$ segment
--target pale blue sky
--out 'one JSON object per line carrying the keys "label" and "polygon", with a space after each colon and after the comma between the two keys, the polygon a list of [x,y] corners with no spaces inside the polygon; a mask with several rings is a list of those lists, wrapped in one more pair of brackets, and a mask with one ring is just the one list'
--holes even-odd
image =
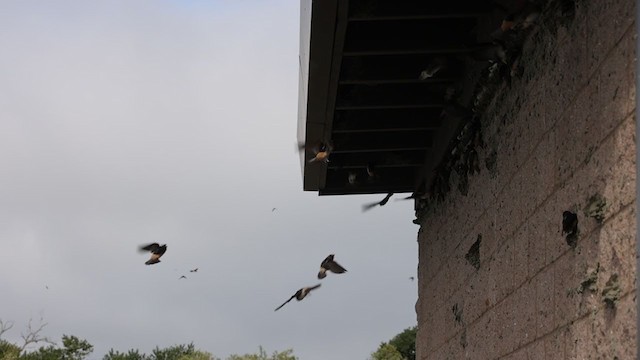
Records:
{"label": "pale blue sky", "polygon": [[[260,344],[270,351],[292,348],[301,359],[366,359],[378,344],[415,323],[416,284],[407,278],[416,274],[417,248],[412,202],[394,202],[363,214],[359,205],[384,196],[319,197],[302,191],[299,160],[295,151],[298,97],[299,5],[298,1],[55,1],[0,1],[0,183],[0,318],[17,323],[7,338],[15,341],[29,318],[43,316],[48,323],[44,334],[58,340],[65,333],[85,338],[96,347],[90,359],[100,359],[109,348],[150,350],[154,347],[190,342],[218,356],[255,351]],[[319,263],[331,252],[349,273],[322,279],[323,286],[302,302],[291,302],[278,312],[272,311],[302,286],[315,284]],[[168,250],[161,263],[148,267],[135,247],[146,242],[168,243]],[[199,266],[197,275],[185,272]],[[185,273],[190,279],[177,281]]]}

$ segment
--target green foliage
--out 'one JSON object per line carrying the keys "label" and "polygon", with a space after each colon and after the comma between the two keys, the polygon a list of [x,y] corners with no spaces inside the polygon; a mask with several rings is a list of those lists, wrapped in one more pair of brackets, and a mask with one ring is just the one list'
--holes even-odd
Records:
{"label": "green foliage", "polygon": [[233,355],[229,356],[226,360],[298,360],[298,358],[293,355],[293,350],[289,349],[282,352],[275,351],[270,357],[267,353],[260,345],[258,354]]}
{"label": "green foliage", "polygon": [[386,342],[381,343],[376,352],[372,353],[371,358],[373,360],[415,360],[416,356],[415,347],[417,328],[417,327],[411,327],[404,330],[392,338],[388,343]]}
{"label": "green foliage", "polygon": [[63,335],[62,339],[63,347],[63,353],[62,360],[82,360],[88,355],[93,352],[93,347],[90,343],[85,340],[72,336]]}
{"label": "green foliage", "polygon": [[103,357],[103,360],[151,360],[151,358],[144,354],[140,354],[138,350],[130,350],[126,353],[121,353],[121,352],[110,349],[108,353]]}
{"label": "green foliage", "polygon": [[17,346],[6,341],[0,339],[0,360],[17,360],[19,356],[21,349]]}
{"label": "green foliage", "polygon": [[371,360],[406,360],[398,350],[392,345],[388,343],[382,342],[376,352],[371,354]]}
{"label": "green foliage", "polygon": [[88,342],[86,340],[80,339],[74,336],[63,335],[62,340],[63,347],[61,348],[52,345],[45,347],[41,347],[35,351],[24,354],[18,358],[20,360],[82,360],[93,351],[93,346]]}
{"label": "green foliage", "polygon": [[392,338],[388,343],[395,347],[405,360],[415,360],[416,356],[416,343],[417,325],[406,329]]}

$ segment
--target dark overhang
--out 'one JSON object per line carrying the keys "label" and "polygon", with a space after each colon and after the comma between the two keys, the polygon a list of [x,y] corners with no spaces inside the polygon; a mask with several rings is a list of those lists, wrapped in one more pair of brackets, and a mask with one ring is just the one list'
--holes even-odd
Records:
{"label": "dark overhang", "polygon": [[[430,183],[437,167],[450,149],[471,104],[479,72],[486,64],[486,59],[479,59],[491,46],[491,33],[504,16],[495,12],[497,1],[469,0],[448,1],[302,0],[301,7],[300,99],[298,126],[298,140],[307,144],[302,164],[304,190],[326,195],[367,193],[412,192],[421,184]],[[334,146],[329,163],[306,161],[314,156],[313,145],[329,142]],[[422,71],[439,68],[432,76],[421,76]],[[375,178],[366,171],[372,165],[375,169]]]}

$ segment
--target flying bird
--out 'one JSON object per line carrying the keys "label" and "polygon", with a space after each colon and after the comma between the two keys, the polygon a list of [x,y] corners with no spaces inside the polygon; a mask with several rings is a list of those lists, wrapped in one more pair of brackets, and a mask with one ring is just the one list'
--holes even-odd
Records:
{"label": "flying bird", "polygon": [[187,279],[187,277],[183,275],[178,279],[184,279],[182,278]]}
{"label": "flying bird", "polygon": [[326,144],[322,143],[319,147],[313,149],[314,153],[314,157],[308,161],[309,163],[316,162],[316,161],[321,162],[328,163],[329,161],[329,156],[333,148],[331,144]]}
{"label": "flying bird", "polygon": [[155,264],[160,262],[160,257],[166,252],[167,248],[166,243],[161,246],[157,243],[153,243],[148,245],[140,247],[140,251],[147,251],[151,252],[151,256],[149,260],[145,262],[146,265],[150,265]]}
{"label": "flying bird", "polygon": [[322,279],[326,277],[326,272],[329,271],[338,274],[348,271],[340,265],[334,261],[334,254],[331,254],[322,261],[318,275],[318,279]]}
{"label": "flying bird", "polygon": [[312,147],[307,147],[309,146],[301,141],[298,145],[298,150],[301,151],[305,149],[308,149],[313,152],[314,157],[308,160],[309,163],[316,162],[320,162],[329,163],[329,156],[333,149],[332,143],[328,142],[322,142]]}
{"label": "flying bird", "polygon": [[317,284],[317,285],[310,287],[305,287],[298,290],[297,292],[281,305],[274,310],[275,311],[279,310],[281,308],[289,302],[294,298],[296,298],[296,300],[300,301],[306,297],[310,292],[311,291],[320,287],[321,285],[322,284]]}
{"label": "flying bird", "polygon": [[386,205],[389,200],[393,194],[393,192],[389,192],[384,199],[379,202],[369,203],[370,204],[365,204],[362,206],[362,210],[363,212],[368,210],[376,206],[382,206]]}
{"label": "flying bird", "polygon": [[191,269],[190,272],[194,273],[198,271],[198,268],[194,268],[196,269]]}

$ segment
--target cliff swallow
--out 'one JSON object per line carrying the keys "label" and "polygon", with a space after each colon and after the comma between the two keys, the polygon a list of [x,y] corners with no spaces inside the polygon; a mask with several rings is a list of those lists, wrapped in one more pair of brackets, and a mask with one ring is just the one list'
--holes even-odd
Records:
{"label": "cliff swallow", "polygon": [[310,292],[311,291],[320,287],[321,285],[322,284],[317,284],[317,285],[310,287],[305,287],[298,290],[297,292],[281,305],[274,310],[275,311],[279,310],[281,308],[289,302],[294,298],[298,301],[300,301],[306,297]]}
{"label": "cliff swallow", "polygon": [[384,199],[379,202],[376,202],[368,204],[364,204],[362,207],[362,211],[366,211],[376,206],[382,206],[386,205],[389,200],[393,194],[392,192],[391,192],[387,194]]}
{"label": "cliff swallow", "polygon": [[198,268],[194,268],[196,269],[191,269],[190,272],[194,273],[198,271]]}
{"label": "cliff swallow", "polygon": [[428,79],[434,76],[440,71],[445,68],[446,64],[446,58],[442,57],[437,57],[431,61],[427,67],[421,72],[418,79],[423,81]]}
{"label": "cliff swallow", "polygon": [[326,272],[329,271],[338,274],[348,271],[340,265],[334,261],[334,254],[331,254],[322,261],[318,275],[318,279],[322,279],[326,277]]}
{"label": "cliff swallow", "polygon": [[146,265],[150,265],[155,264],[160,262],[160,257],[166,252],[167,248],[166,243],[161,246],[157,243],[153,243],[148,245],[140,247],[140,251],[147,251],[151,252],[151,256],[149,260],[145,262]]}
{"label": "cliff swallow", "polygon": [[315,156],[307,162],[310,162],[308,163],[317,162],[315,161],[327,163],[329,162],[329,156],[331,152],[333,149],[332,145],[329,143],[321,143],[318,147],[313,149],[314,154]]}
{"label": "cliff swallow", "polygon": [[356,185],[357,183],[357,174],[354,172],[349,172],[348,175],[348,184],[351,185]]}

